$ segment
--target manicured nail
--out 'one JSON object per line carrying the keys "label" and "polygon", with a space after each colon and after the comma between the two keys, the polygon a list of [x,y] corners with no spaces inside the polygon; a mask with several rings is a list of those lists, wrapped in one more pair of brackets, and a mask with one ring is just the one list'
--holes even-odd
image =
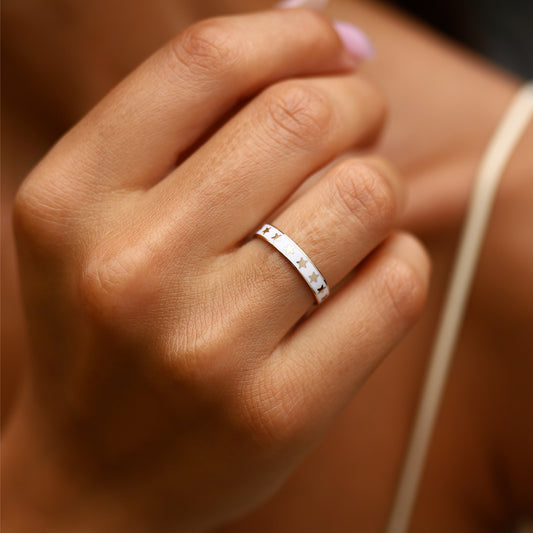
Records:
{"label": "manicured nail", "polygon": [[281,9],[292,8],[305,7],[319,10],[323,10],[326,6],[329,0],[285,0],[280,2],[275,5],[276,8],[283,8]]}
{"label": "manicured nail", "polygon": [[375,54],[375,50],[374,46],[367,35],[359,28],[349,23],[342,21],[334,21],[333,25],[336,30],[346,49],[351,55],[361,59],[367,59],[373,57]]}

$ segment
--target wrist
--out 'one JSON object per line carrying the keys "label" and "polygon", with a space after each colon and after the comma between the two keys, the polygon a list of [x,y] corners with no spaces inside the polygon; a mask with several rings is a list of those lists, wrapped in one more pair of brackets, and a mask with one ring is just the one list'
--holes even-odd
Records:
{"label": "wrist", "polygon": [[9,425],[2,437],[2,525],[6,532],[15,531],[26,531],[39,532],[44,531],[80,533],[99,531],[124,531],[135,532],[148,530],[138,526],[140,522],[128,523],[124,507],[105,488],[89,482],[85,482],[75,468],[69,468],[61,455],[61,448],[56,446],[37,418],[25,391]]}
{"label": "wrist", "polygon": [[144,471],[142,464],[137,465],[134,473],[109,465],[96,464],[80,451],[67,448],[63,439],[53,432],[48,425],[42,423],[43,417],[39,411],[38,404],[28,391],[24,389],[16,411],[2,436],[2,531],[13,532],[93,533],[99,531],[126,531],[130,533],[174,532],[193,533],[206,530],[212,522],[202,509],[202,514],[180,507],[180,495],[168,488],[168,469],[164,468],[164,476]]}

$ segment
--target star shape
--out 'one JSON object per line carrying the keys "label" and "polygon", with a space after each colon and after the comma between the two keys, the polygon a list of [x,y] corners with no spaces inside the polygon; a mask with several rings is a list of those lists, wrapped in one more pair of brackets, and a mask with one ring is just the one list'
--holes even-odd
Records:
{"label": "star shape", "polygon": [[272,238],[272,240],[276,240],[282,236],[278,233],[276,233]]}
{"label": "star shape", "polygon": [[289,245],[285,247],[285,251],[289,254],[294,254],[294,247],[291,245]]}
{"label": "star shape", "polygon": [[268,228],[264,229],[262,233],[265,234],[269,232],[270,231],[270,227],[266,227]]}
{"label": "star shape", "polygon": [[321,287],[317,289],[318,294],[319,293],[321,292],[326,288],[325,285],[322,285]]}
{"label": "star shape", "polygon": [[318,276],[316,272],[313,272],[313,274],[309,276],[310,281],[313,282],[317,282],[318,280]]}
{"label": "star shape", "polygon": [[308,261],[306,260],[302,257],[297,263],[298,264],[300,269],[305,268],[307,264]]}

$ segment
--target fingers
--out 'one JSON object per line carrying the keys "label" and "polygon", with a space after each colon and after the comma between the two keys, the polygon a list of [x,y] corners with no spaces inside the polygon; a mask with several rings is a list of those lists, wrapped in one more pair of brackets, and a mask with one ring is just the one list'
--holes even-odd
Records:
{"label": "fingers", "polygon": [[[375,136],[383,121],[384,105],[379,93],[364,80],[356,75],[284,81],[268,88],[234,117],[165,180],[154,189],[154,208],[167,221],[177,209],[184,210],[183,198],[187,198],[188,218],[195,219],[197,213],[203,213],[201,235],[195,234],[196,240],[212,252],[221,252],[233,247],[249,234],[312,173],[344,151]],[[162,211],[161,198],[172,199]]]}
{"label": "fingers", "polygon": [[79,176],[84,184],[89,181],[100,189],[107,187],[143,188],[162,178],[175,164],[178,157],[211,128],[238,100],[248,97],[270,83],[285,77],[337,71],[353,67],[354,61],[344,49],[336,32],[324,16],[312,10],[276,10],[262,13],[212,19],[191,26],[150,58],[127,78],[84,119],[60,144],[61,151],[69,150],[75,169],[69,177]]}
{"label": "fingers", "polygon": [[413,323],[423,307],[428,285],[429,261],[425,251],[417,240],[406,234],[395,234],[386,240],[364,263],[354,278],[325,305],[321,307],[290,334],[261,368],[259,382],[255,384],[263,391],[261,395],[256,395],[249,410],[260,432],[275,440],[300,439],[322,430],[331,419],[352,397],[363,382]]}
{"label": "fingers", "polygon": [[[296,242],[309,257],[333,288],[391,232],[403,203],[402,183],[393,169],[381,162],[352,159],[343,161],[330,170],[318,184],[282,212],[272,223]],[[237,270],[239,276],[253,279],[243,297],[261,303],[251,321],[264,322],[263,314],[268,314],[269,318],[261,333],[264,342],[275,346],[305,312],[314,301],[314,295],[299,273],[278,251],[261,240],[255,238],[237,251],[226,268],[231,274],[237,265],[242,265]]]}

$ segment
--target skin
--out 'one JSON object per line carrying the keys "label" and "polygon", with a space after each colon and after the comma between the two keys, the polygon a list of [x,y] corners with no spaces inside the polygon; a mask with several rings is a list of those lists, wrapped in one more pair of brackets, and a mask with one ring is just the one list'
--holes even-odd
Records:
{"label": "skin", "polygon": [[[324,401],[327,367],[322,372],[313,366],[305,376],[307,388],[315,393],[301,402],[310,404],[313,417],[304,408],[296,418],[302,426],[286,428],[280,417],[273,425],[277,428],[275,443],[258,449],[267,450],[267,461],[257,448],[257,427],[242,422],[242,404],[230,402],[231,422],[212,407],[220,398],[206,398],[206,390],[224,390],[224,401],[236,396],[225,368],[184,380],[200,399],[201,412],[224,422],[212,425],[206,431],[223,428],[222,432],[201,438],[198,435],[187,442],[195,450],[199,442],[219,442],[229,437],[233,447],[236,433],[240,444],[253,443],[237,449],[239,461],[231,466],[233,487],[246,488],[246,498],[226,489],[230,502],[214,502],[206,513],[204,504],[200,517],[186,513],[176,502],[192,504],[174,486],[178,475],[169,481],[152,457],[159,456],[166,470],[172,464],[181,477],[188,470],[197,477],[198,468],[180,465],[180,452],[186,444],[174,442],[176,424],[184,412],[167,408],[182,404],[168,389],[168,368],[163,364],[163,373],[151,357],[148,363],[151,380],[141,380],[132,397],[125,395],[124,405],[140,404],[143,407],[129,423],[130,431],[116,433],[111,419],[103,420],[98,405],[94,406],[94,379],[99,379],[100,368],[115,378],[109,394],[113,395],[125,380],[120,362],[126,345],[146,342],[150,347],[161,319],[143,327],[146,316],[137,317],[125,311],[139,307],[123,301],[131,291],[122,290],[109,300],[93,287],[84,290],[84,302],[91,311],[89,323],[100,339],[98,357],[89,357],[81,367],[73,363],[66,377],[43,376],[64,348],[56,339],[48,339],[49,323],[40,326],[45,333],[34,363],[33,394],[23,395],[4,440],[4,453],[10,466],[3,474],[13,488],[2,517],[9,528],[164,529],[160,522],[185,520],[193,530],[206,518],[213,524],[228,518],[224,513],[239,514],[274,490],[313,441],[322,436],[320,443],[288,479],[272,499],[240,522],[225,529],[240,531],[279,531],[281,522],[289,532],[299,527],[308,531],[351,530],[376,531],[384,527],[385,509],[389,508],[472,174],[493,129],[516,88],[517,83],[374,5],[337,5],[334,17],[357,20],[374,38],[379,52],[377,60],[358,69],[380,87],[389,103],[389,120],[374,152],[393,160],[407,176],[408,198],[405,210],[393,207],[388,221],[379,214],[368,217],[374,243],[367,244],[369,251],[396,225],[413,229],[426,240],[435,266],[428,307],[418,325],[371,377],[326,433],[324,429],[387,350],[383,345],[365,364],[352,355],[363,351],[353,346],[344,360],[349,367],[339,367],[350,383],[344,386],[339,375],[332,375],[335,400]],[[442,531],[484,531],[498,529],[531,511],[531,461],[526,446],[531,400],[525,376],[530,375],[531,334],[522,325],[531,317],[529,302],[533,300],[527,291],[527,222],[531,219],[531,186],[527,179],[530,158],[526,142],[531,143],[531,128],[520,145],[505,176],[480,265],[465,330],[458,349],[416,510],[412,530],[434,531],[436,523]],[[27,203],[19,208],[23,248],[40,257],[38,272],[26,258],[25,280],[42,280],[42,264],[50,264],[51,278],[44,278],[56,288],[65,282],[54,273],[59,265],[88,265],[79,259],[88,250],[95,253],[94,233],[125,224],[120,217],[135,205],[136,217],[153,217],[136,208],[158,201],[155,192],[143,203],[128,189],[147,185],[143,176],[135,185],[130,171],[120,210],[119,203],[95,205],[90,192],[103,184],[78,187],[63,199],[66,219],[76,221],[73,239],[82,241],[79,252],[63,252],[54,249],[71,246],[60,241],[67,238],[64,225],[48,231],[45,236],[41,219],[32,225]],[[376,110],[375,115],[360,122],[370,126],[357,130],[354,125],[344,126],[357,137],[348,139],[339,124],[339,138],[331,139],[338,154],[344,149],[339,143],[358,144],[374,135],[380,121],[380,99],[358,75],[348,89],[338,76],[317,82],[333,104],[347,109],[364,98],[365,90],[372,103],[365,107]],[[90,76],[93,86],[77,82],[87,94],[75,90],[69,106],[61,105],[58,129],[89,108],[122,72],[135,64],[142,52],[117,53],[124,63],[94,71],[101,76]],[[417,287],[422,287],[425,267],[422,266],[422,277],[406,264],[421,266],[420,248],[408,237],[397,235],[388,240],[366,264],[365,270],[383,281],[387,276],[379,275],[381,262],[393,261]],[[376,180],[397,206],[402,204],[399,180],[389,166],[373,159],[355,163],[352,159],[326,175]],[[127,281],[136,285],[157,269],[156,283],[164,278],[169,300],[160,304],[149,296],[158,292],[150,288],[139,295],[144,309],[164,310],[167,318],[180,293],[174,279],[184,279],[177,266],[167,267],[164,261],[139,265],[139,278]],[[68,150],[75,150],[79,139],[90,132],[90,124],[77,127],[32,175],[35,190],[26,190],[26,202],[38,196]],[[335,322],[340,315],[347,321],[338,326],[333,339],[346,339],[346,331],[352,332],[349,343],[362,342],[357,332],[361,324],[376,324],[376,317],[368,316],[368,306],[357,309],[357,298],[349,301],[349,312],[335,312]],[[236,252],[236,257],[219,265],[229,275],[237,257],[239,264],[249,265],[251,257],[272,262],[271,269],[285,267],[274,253],[272,256],[255,240]],[[253,323],[261,322],[261,313],[290,307],[260,290],[256,298],[247,293],[242,303]],[[311,200],[313,193],[328,195],[312,187],[299,201],[310,200],[285,218],[279,214],[281,224],[297,240],[299,217],[316,212],[320,205]],[[56,133],[52,131],[40,135],[31,146],[18,147],[30,163]],[[71,297],[68,287],[58,292],[66,297],[66,316],[49,309],[44,316],[53,316],[62,325],[79,317],[72,317]],[[398,299],[402,317],[410,323],[422,302]],[[299,370],[311,367],[308,351],[317,327],[308,326],[304,363],[295,363]],[[178,228],[166,226],[162,233],[174,233],[157,243],[166,251],[175,244]],[[423,64],[434,74],[426,82],[432,84],[426,91],[413,90],[419,82]],[[127,468],[128,458],[135,457],[134,480],[119,469],[120,476],[109,474],[119,465]],[[297,281],[290,269],[278,271],[285,277],[292,302]],[[60,93],[61,85],[51,88],[40,103],[45,110]],[[350,268],[332,263],[328,279],[340,279]],[[266,338],[257,338],[258,346],[241,346],[240,353],[255,353],[268,343]],[[299,306],[293,313],[297,317],[308,304],[310,296],[304,285]],[[116,157],[117,172],[106,173],[120,178],[126,161],[123,153]],[[160,178],[152,189],[168,197],[175,189],[174,185],[167,192],[159,185],[171,182]],[[260,487],[248,485],[247,476],[263,471]],[[121,27],[124,33],[121,43],[134,43],[131,25]],[[159,45],[155,29],[147,32],[146,47]],[[350,65],[325,61],[326,69],[347,71]],[[76,417],[61,401],[70,389]],[[160,436],[170,449],[163,449],[160,441],[144,440],[140,433]],[[35,406],[35,383],[44,399],[38,411]],[[110,317],[116,317],[116,302],[123,309],[109,334]],[[181,209],[195,211],[188,196],[187,201],[177,199]],[[295,57],[296,68],[302,68],[309,53]],[[494,105],[479,106],[479,94],[485,94]],[[455,93],[445,79],[462,80]],[[212,149],[222,154],[228,143],[223,140]],[[327,350],[328,357],[342,358],[342,350]],[[27,291],[32,298],[43,294],[38,286]],[[308,250],[317,263],[323,249]],[[321,215],[317,230],[326,226],[327,212]],[[133,322],[139,338],[127,339]],[[278,373],[264,371],[255,383]],[[125,381],[139,383],[133,369]],[[112,345],[112,361],[101,355]],[[81,510],[65,517],[66,506]],[[147,479],[154,495],[154,502],[147,496]],[[350,245],[355,231],[349,226],[347,244]],[[248,370],[245,363],[236,366],[243,376]],[[235,222],[234,232],[243,229],[242,219]],[[276,330],[287,323],[287,317],[280,317]],[[106,246],[116,251],[118,241],[110,241]],[[213,501],[220,499],[220,489],[212,494]],[[45,202],[41,201],[36,212],[40,216]],[[165,349],[155,348],[156,360]],[[339,487],[332,499],[330,486]],[[100,273],[101,257],[96,262],[96,271]],[[417,117],[417,128],[407,127]],[[213,448],[208,454],[218,464]],[[120,412],[121,425],[129,420]],[[436,96],[442,105],[437,108],[433,105]],[[345,114],[360,117],[361,110]],[[401,278],[392,293],[401,290]],[[42,58],[35,57],[35,65],[43,64]],[[169,131],[161,132],[160,145]],[[406,65],[407,56],[417,68]],[[73,71],[60,64],[51,67]],[[29,317],[34,325],[43,319]],[[209,500],[204,488],[201,501]],[[71,219],[72,204],[78,206]],[[323,352],[315,359],[319,362],[325,357]],[[249,302],[261,301],[256,309]],[[295,392],[289,391],[292,406]],[[269,412],[264,404],[259,413]],[[131,163],[133,174],[139,165]],[[84,50],[84,42],[74,49]],[[112,184],[122,190],[124,184]],[[217,245],[225,232],[217,236]],[[264,445],[265,434],[258,441]]]}

